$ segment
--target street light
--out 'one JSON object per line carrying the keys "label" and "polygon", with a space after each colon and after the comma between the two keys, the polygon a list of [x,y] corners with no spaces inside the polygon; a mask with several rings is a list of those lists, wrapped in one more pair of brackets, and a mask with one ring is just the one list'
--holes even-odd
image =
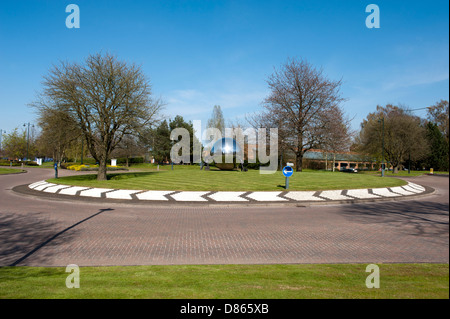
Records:
{"label": "street light", "polygon": [[30,125],[31,125],[33,129],[34,127],[35,126],[30,124],[30,123],[23,124],[24,127],[28,126],[27,127],[27,146],[26,157],[26,161],[28,161],[28,157],[29,145],[29,137]]}
{"label": "street light", "polygon": [[4,155],[2,153],[2,137],[3,133],[5,133],[7,132],[1,129],[0,130],[0,156]]}
{"label": "street light", "polygon": [[382,159],[381,176],[384,177],[385,175],[385,165],[384,160],[385,162],[384,153],[384,141],[385,135],[384,130],[385,132],[384,125],[384,116],[382,119],[378,120],[379,124],[381,121],[382,125]]}

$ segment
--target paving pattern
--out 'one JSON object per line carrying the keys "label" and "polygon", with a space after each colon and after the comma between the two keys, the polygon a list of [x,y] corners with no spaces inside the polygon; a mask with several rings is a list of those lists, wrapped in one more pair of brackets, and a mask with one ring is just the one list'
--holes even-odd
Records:
{"label": "paving pattern", "polygon": [[411,182],[404,186],[388,188],[360,189],[343,190],[309,191],[279,191],[243,192],[221,191],[212,192],[204,191],[167,191],[123,190],[81,187],[55,184],[44,181],[41,181],[27,185],[29,189],[46,193],[77,196],[83,198],[97,198],[142,201],[164,202],[203,203],[278,203],[346,201],[365,200],[390,199],[397,197],[412,196],[422,194],[427,191],[425,187]]}
{"label": "paving pattern", "polygon": [[[82,266],[202,264],[367,263],[413,263],[432,262],[449,263],[449,233],[448,178],[428,176],[404,178],[411,183],[402,187],[362,190],[286,192],[187,192],[96,189],[49,184],[44,181],[52,176],[52,170],[35,168],[24,174],[0,176],[0,266],[66,266],[73,263]],[[61,177],[77,173],[61,171]]]}

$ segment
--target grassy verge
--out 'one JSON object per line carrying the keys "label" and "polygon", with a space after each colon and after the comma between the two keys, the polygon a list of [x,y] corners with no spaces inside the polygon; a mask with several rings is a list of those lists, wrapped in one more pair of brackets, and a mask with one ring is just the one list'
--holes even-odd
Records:
{"label": "grassy verge", "polygon": [[366,279],[369,274],[365,272],[366,264],[356,264],[310,265],[225,265],[149,266],[105,267],[80,267],[80,289],[67,289],[64,282],[69,274],[65,272],[65,268],[17,267],[0,267],[0,299],[11,298],[145,298],[159,299],[190,298],[210,299],[219,298],[229,299],[240,298],[244,299],[269,298],[301,299],[306,298],[320,299],[353,298],[381,298],[385,299],[424,298],[449,298],[449,264],[380,264],[380,289],[368,289],[365,284]]}
{"label": "grassy verge", "polygon": [[24,172],[24,170],[20,169],[3,168],[0,168],[0,175],[5,174],[11,174]]}
{"label": "grassy verge", "polygon": [[[176,166],[173,171],[169,167],[159,170],[148,170],[143,172],[115,173],[108,174],[108,181],[96,181],[96,175],[80,175],[48,180],[49,182],[68,185],[105,188],[120,189],[148,190],[223,191],[284,191],[285,179],[281,172],[266,175],[260,174],[258,170],[251,170],[247,172],[233,171],[221,171],[213,168],[209,171],[200,170],[197,166],[189,167]],[[389,178],[381,178],[371,175],[336,172],[314,171],[307,171],[300,173],[295,173],[289,180],[289,190],[305,191],[371,188],[402,186],[406,184],[404,180]]]}

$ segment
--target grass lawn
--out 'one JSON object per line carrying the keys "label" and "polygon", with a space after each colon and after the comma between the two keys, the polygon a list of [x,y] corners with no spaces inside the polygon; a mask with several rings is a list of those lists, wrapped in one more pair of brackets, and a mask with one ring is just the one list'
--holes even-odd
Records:
{"label": "grass lawn", "polygon": [[3,174],[11,174],[24,172],[24,170],[20,169],[4,168],[0,168],[0,175]]}
{"label": "grass lawn", "polygon": [[[151,190],[224,191],[283,191],[285,184],[285,179],[281,172],[266,175],[260,174],[258,170],[251,170],[247,172],[235,171],[223,171],[213,168],[209,171],[200,170],[198,166],[175,166],[173,171],[167,166],[158,171],[154,168],[141,171],[108,174],[108,181],[97,181],[95,174],[71,176],[47,180],[53,183],[80,186],[118,189]],[[373,175],[336,172],[314,171],[306,171],[299,173],[295,173],[289,180],[289,191],[351,189],[389,187],[405,185],[405,181],[393,178],[381,178]]]}
{"label": "grass lawn", "polygon": [[449,264],[378,264],[380,271],[380,288],[368,289],[365,285],[366,277],[370,274],[365,272],[366,264],[336,264],[332,265],[314,264],[305,265],[207,265],[161,266],[95,267],[80,267],[80,289],[69,289],[64,285],[68,274],[63,267],[44,268],[40,267],[0,267],[0,299],[11,298],[97,298],[106,298],[197,299],[259,299],[274,298],[295,299],[310,298],[314,299],[359,298],[405,299],[410,298],[449,298]]}

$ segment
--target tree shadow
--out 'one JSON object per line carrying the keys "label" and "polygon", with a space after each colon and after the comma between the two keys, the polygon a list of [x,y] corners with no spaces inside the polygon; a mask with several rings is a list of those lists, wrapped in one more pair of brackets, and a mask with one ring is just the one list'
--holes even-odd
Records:
{"label": "tree shadow", "polygon": [[84,222],[106,211],[113,210],[108,208],[100,210],[96,213],[68,227],[62,229],[60,222],[52,221],[47,217],[43,217],[41,213],[15,214],[12,213],[0,215],[0,266],[15,266],[25,262],[29,257],[33,256],[33,263],[44,263],[53,257],[54,253],[54,249],[48,249],[40,250],[43,248],[55,248],[62,244],[66,245],[74,240],[77,236],[78,231],[74,228]]}
{"label": "tree shadow", "polygon": [[448,203],[439,203],[428,201],[400,201],[396,202],[389,202],[377,203],[372,205],[362,204],[347,206],[341,212],[345,217],[353,221],[366,224],[380,224],[391,227],[394,227],[402,232],[415,236],[433,238],[439,241],[445,237],[448,243],[449,225],[449,207]]}

